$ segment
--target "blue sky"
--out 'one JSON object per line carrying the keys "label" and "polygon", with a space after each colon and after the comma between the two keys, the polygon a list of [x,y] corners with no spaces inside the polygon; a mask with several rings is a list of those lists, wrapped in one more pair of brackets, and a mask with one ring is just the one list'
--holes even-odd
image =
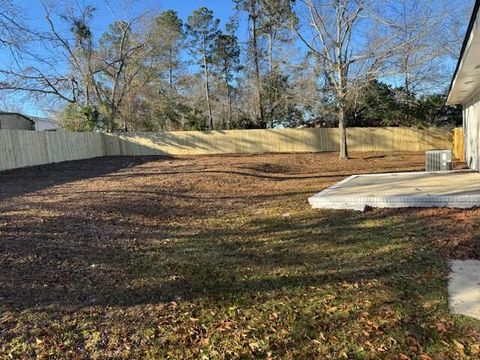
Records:
{"label": "blue sky", "polygon": [[[135,0],[131,1],[119,0],[74,0],[80,5],[93,5],[96,9],[94,24],[99,27],[97,30],[101,31],[106,29],[109,23],[119,18],[131,16],[133,14],[140,14],[148,11],[152,11],[172,9],[178,12],[179,16],[184,20],[195,10],[203,6],[210,8],[224,24],[234,12],[234,5],[232,0]],[[25,10],[26,17],[41,26],[45,26],[44,17],[45,12],[41,0],[29,0],[27,6],[26,1],[18,0],[13,1]],[[57,2],[61,5],[61,0]]]}
{"label": "blue sky", "polygon": [[[96,9],[92,23],[93,30],[98,38],[103,32],[107,30],[109,24],[118,19],[127,18],[147,12],[157,12],[172,9],[178,12],[180,18],[185,21],[193,11],[203,6],[210,8],[214,12],[215,16],[221,20],[223,26],[235,12],[234,5],[232,0],[73,0],[68,3],[76,3],[78,8],[88,5],[93,5]],[[22,8],[25,17],[25,21],[37,29],[43,29],[47,30],[47,25],[45,19],[45,11],[41,0],[13,0],[13,3]],[[42,116],[46,115],[41,109],[36,101],[25,94],[12,97],[10,94],[9,98],[0,102],[0,110],[7,110],[20,111],[30,115]],[[10,61],[7,53],[0,53],[0,62],[6,61]],[[241,39],[245,39],[247,35],[247,29],[240,30],[238,34]],[[62,10],[62,0],[52,0],[57,6],[58,10]]]}
{"label": "blue sky", "polygon": [[205,6],[213,10],[216,16],[223,20],[227,20],[229,16],[233,15],[233,2],[230,0],[165,0],[160,2],[160,6],[163,8],[175,9],[179,13],[180,17],[185,18],[196,9],[200,7]]}
{"label": "blue sky", "polygon": [[[59,11],[63,9],[62,3],[70,3],[77,4],[76,7],[81,8],[87,5],[93,5],[96,9],[93,20],[91,24],[97,40],[108,28],[109,24],[118,19],[130,19],[134,16],[148,12],[157,13],[169,9],[177,11],[181,19],[185,21],[193,11],[203,6],[210,8],[221,21],[223,26],[235,12],[234,7],[233,0],[42,0],[56,4]],[[46,30],[47,24],[45,20],[45,11],[41,0],[12,0],[15,4],[24,9],[25,21],[33,27]],[[42,107],[33,99],[29,96],[20,95],[18,96],[12,96],[5,102],[0,102],[0,110],[8,110],[21,111],[28,114],[41,116],[45,114],[41,111]],[[248,30],[245,19],[244,19],[240,26],[237,34],[241,42],[245,41],[248,35]],[[8,59],[8,53],[0,53],[0,64]],[[454,61],[447,61],[446,66],[451,67],[453,72]],[[394,78],[390,82],[395,85]],[[470,0],[460,0],[468,2]]]}

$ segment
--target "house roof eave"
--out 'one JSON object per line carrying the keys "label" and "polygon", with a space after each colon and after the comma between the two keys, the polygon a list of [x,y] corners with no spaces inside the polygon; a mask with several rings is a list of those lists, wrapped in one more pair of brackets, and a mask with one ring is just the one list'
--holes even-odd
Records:
{"label": "house roof eave", "polygon": [[479,13],[480,7],[480,0],[476,0],[473,9],[471,17],[467,28],[465,37],[462,46],[459,57],[450,85],[448,93],[447,104],[452,105],[462,103],[462,101],[452,99],[452,93],[456,84],[457,79],[463,62],[466,51],[468,47],[471,43],[471,39],[474,34],[474,30],[479,29],[475,27]]}

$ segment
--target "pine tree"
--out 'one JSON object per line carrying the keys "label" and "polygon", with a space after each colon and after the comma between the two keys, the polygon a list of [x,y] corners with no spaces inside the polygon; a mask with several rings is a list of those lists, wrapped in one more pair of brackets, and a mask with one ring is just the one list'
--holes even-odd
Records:
{"label": "pine tree", "polygon": [[236,72],[240,71],[240,49],[237,37],[232,34],[220,34],[216,39],[213,51],[212,62],[225,86],[228,103],[228,111],[227,128],[231,128],[233,110],[232,109],[232,87],[231,83],[233,80]]}
{"label": "pine tree", "polygon": [[214,129],[210,88],[210,76],[209,67],[215,42],[219,34],[219,20],[214,18],[213,12],[210,9],[203,7],[192,12],[187,21],[187,33],[190,38],[190,50],[192,54],[198,61],[203,70],[204,76],[205,92],[208,109],[208,117],[211,131]]}

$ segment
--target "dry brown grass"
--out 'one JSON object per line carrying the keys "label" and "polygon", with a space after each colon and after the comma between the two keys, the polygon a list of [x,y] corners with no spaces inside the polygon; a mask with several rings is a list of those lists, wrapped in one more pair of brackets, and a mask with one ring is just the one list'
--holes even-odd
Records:
{"label": "dry brown grass", "polygon": [[334,154],[271,155],[229,156],[186,158],[106,158],[11,171],[0,175],[0,355],[16,358],[275,358],[284,359],[339,358],[438,359],[479,358],[479,322],[451,315],[447,307],[446,280],[448,269],[445,257],[459,252],[472,257],[478,240],[477,210],[375,210],[367,213],[311,210],[306,198],[346,176],[358,173],[415,170],[423,168],[423,154],[364,154],[344,163]]}

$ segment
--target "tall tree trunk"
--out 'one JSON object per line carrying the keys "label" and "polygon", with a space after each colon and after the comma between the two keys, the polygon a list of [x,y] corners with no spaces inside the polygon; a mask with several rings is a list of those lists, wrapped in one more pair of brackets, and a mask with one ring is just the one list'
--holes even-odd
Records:
{"label": "tall tree trunk", "polygon": [[224,69],[225,85],[227,90],[228,104],[228,116],[227,129],[231,129],[232,113],[232,100],[231,91],[228,80],[228,68],[227,64],[225,64]]}
{"label": "tall tree trunk", "polygon": [[206,97],[208,108],[208,112],[210,128],[212,130],[214,129],[213,125],[213,121],[212,108],[210,98],[209,76],[207,57],[206,52],[206,40],[204,35],[203,42],[203,61],[204,67],[205,87]]}
{"label": "tall tree trunk", "polygon": [[252,6],[250,17],[252,24],[252,47],[253,57],[255,69],[255,78],[257,94],[258,108],[260,119],[262,126],[265,126],[266,122],[265,121],[265,116],[264,112],[262,95],[261,86],[261,80],[259,58],[257,41],[258,36],[257,31],[257,15],[255,7],[255,3]]}
{"label": "tall tree trunk", "polygon": [[110,105],[111,109],[111,112],[109,122],[109,128],[110,132],[113,132],[114,128],[115,121],[117,114],[117,110],[115,105],[112,101]]}
{"label": "tall tree trunk", "polygon": [[89,86],[89,82],[88,80],[84,82],[87,84],[85,88],[86,100],[86,105],[89,106],[90,104],[90,95]]}
{"label": "tall tree trunk", "polygon": [[[342,60],[342,56],[341,47],[337,45],[336,50],[336,57],[337,61],[336,66],[336,70],[338,77],[338,83],[339,87],[337,89],[338,113],[339,129],[340,142],[339,143],[340,147],[339,151],[339,155],[340,159],[349,160],[348,153],[347,134],[345,120],[345,100],[347,92],[347,74],[348,69]],[[337,43],[340,44],[339,38],[337,36]]]}
{"label": "tall tree trunk", "polygon": [[227,120],[226,119],[226,112],[225,105],[222,101],[221,104],[221,108],[222,106],[221,115],[222,122],[220,127],[219,128],[223,130],[224,128],[225,130]]}
{"label": "tall tree trunk", "polygon": [[273,36],[274,35],[270,34],[268,36],[268,47],[269,65],[269,69],[270,73],[272,73],[274,68],[273,63]]}
{"label": "tall tree trunk", "polygon": [[405,92],[408,94],[410,90],[410,85],[409,66],[409,56],[408,54],[404,54],[403,64],[404,78],[404,84]]}
{"label": "tall tree trunk", "polygon": [[170,90],[173,90],[173,66],[172,53],[172,49],[170,46],[169,51],[169,80]]}
{"label": "tall tree trunk", "polygon": [[344,105],[340,103],[338,110],[339,130],[339,134],[340,138],[339,141],[340,147],[340,151],[339,155],[341,159],[346,160],[350,159],[349,158],[348,154],[347,137],[347,133],[345,123],[344,109]]}

